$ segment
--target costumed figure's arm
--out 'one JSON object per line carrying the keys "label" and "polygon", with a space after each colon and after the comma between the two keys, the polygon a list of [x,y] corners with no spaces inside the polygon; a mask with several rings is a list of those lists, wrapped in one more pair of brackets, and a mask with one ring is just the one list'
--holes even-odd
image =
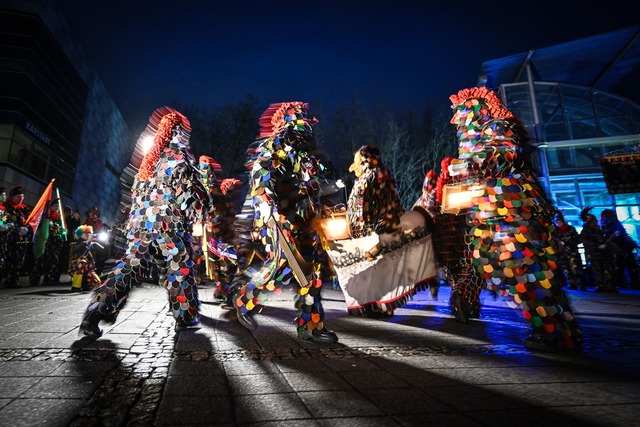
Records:
{"label": "costumed figure's arm", "polygon": [[[276,228],[276,222],[281,220],[277,210],[276,196],[274,191],[270,165],[272,164],[271,151],[267,150],[261,154],[254,163],[251,171],[250,194],[253,200],[254,211],[253,230],[253,237],[260,242],[267,257],[262,269],[252,279],[248,287],[263,287],[272,281],[279,266],[284,262],[279,244],[288,244],[279,240],[279,234]],[[247,306],[248,310],[252,308]]]}
{"label": "costumed figure's arm", "polygon": [[370,233],[371,229],[366,226],[365,218],[364,205],[365,191],[367,184],[366,176],[363,176],[356,178],[347,203],[348,207],[349,222],[351,229],[351,234],[354,238],[363,237]]}

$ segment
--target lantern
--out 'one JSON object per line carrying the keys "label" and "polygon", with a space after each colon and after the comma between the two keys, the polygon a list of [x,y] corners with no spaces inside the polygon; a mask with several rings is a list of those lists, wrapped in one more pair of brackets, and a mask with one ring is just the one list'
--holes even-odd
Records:
{"label": "lantern", "polygon": [[450,184],[444,186],[443,190],[442,205],[442,213],[457,214],[470,208],[475,204],[475,198],[484,195],[485,186],[480,184]]}
{"label": "lantern", "polygon": [[320,226],[324,235],[327,240],[342,240],[351,238],[350,231],[350,226],[347,212],[339,212],[337,213],[333,213],[328,217],[320,220]]}

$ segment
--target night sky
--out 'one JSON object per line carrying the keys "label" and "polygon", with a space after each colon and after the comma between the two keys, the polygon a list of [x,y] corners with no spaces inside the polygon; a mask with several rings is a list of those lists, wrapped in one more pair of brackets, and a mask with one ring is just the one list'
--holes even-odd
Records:
{"label": "night sky", "polygon": [[[216,107],[241,101],[248,95],[257,96],[267,108],[269,103],[296,100],[309,102],[312,110],[318,105],[327,113],[340,104],[345,106],[354,95],[367,107],[380,106],[399,112],[429,104],[443,109],[449,106],[448,96],[464,88],[476,85],[482,61],[549,46],[638,24],[640,19],[628,9],[631,2],[498,1],[486,2],[442,1],[440,7],[399,2],[355,1],[276,2],[183,0],[174,2],[137,0],[87,1],[57,0],[133,133],[141,131],[155,107],[180,103]],[[578,8],[564,3],[580,4]]]}

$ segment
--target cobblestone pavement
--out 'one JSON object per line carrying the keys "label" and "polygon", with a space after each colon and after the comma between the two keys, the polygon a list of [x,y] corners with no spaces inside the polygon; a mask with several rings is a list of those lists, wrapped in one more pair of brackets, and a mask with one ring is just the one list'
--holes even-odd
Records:
{"label": "cobblestone pavement", "polygon": [[201,288],[203,322],[199,328],[174,333],[165,290],[147,283],[135,289],[115,325],[104,325],[105,335],[94,343],[78,338],[77,326],[90,295],[71,293],[67,286],[0,289],[0,426],[125,426],[260,425],[371,426],[456,425],[475,426],[503,425],[624,426],[637,425],[640,414],[640,337],[640,292],[626,289],[619,294],[570,291],[573,306],[585,335],[583,350],[564,353],[531,353],[521,345],[529,329],[504,300],[484,293],[482,317],[465,326],[454,321],[448,306],[449,288],[443,287],[436,301],[423,291],[388,320],[377,320],[347,315],[340,290],[324,289],[325,307],[329,325],[341,337],[338,344],[322,345],[296,340],[291,295],[285,293],[265,303],[257,331],[250,332],[240,326],[233,315],[213,301],[211,287]]}

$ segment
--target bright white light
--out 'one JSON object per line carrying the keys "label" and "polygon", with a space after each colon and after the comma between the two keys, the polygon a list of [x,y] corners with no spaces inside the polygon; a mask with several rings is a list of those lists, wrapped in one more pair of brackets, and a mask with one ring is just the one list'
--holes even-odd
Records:
{"label": "bright white light", "polygon": [[153,136],[148,136],[143,140],[141,149],[142,147],[143,154],[145,154],[150,150],[153,145],[154,140]]}
{"label": "bright white light", "polygon": [[107,243],[109,239],[109,235],[107,232],[103,231],[98,234],[98,240],[104,243]]}
{"label": "bright white light", "polygon": [[342,216],[340,217],[336,217],[325,219],[321,221],[321,226],[327,239],[330,240],[340,240],[349,238],[349,224],[346,216]]}
{"label": "bright white light", "polygon": [[340,188],[344,188],[345,186],[344,182],[340,179],[338,179],[335,183],[336,187]]}
{"label": "bright white light", "polygon": [[203,236],[204,230],[203,225],[201,222],[197,222],[193,224],[192,229],[192,236],[196,237],[200,237]]}

